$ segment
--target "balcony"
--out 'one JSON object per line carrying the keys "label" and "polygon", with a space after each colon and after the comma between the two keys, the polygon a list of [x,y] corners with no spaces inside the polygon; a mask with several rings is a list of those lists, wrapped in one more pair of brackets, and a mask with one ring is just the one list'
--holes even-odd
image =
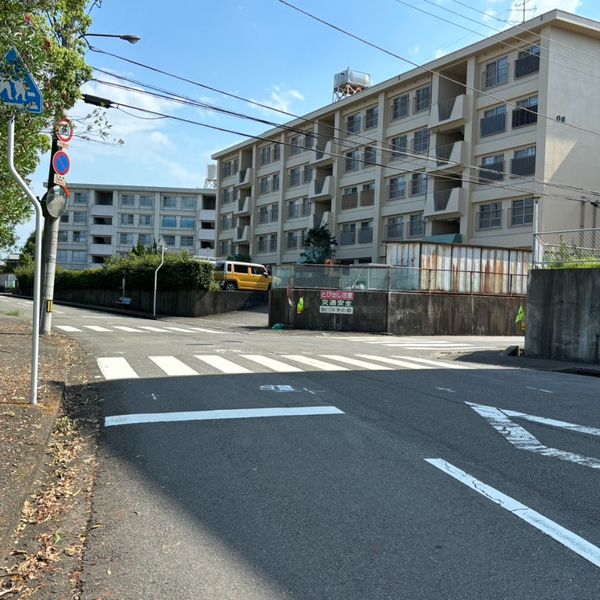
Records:
{"label": "balcony", "polygon": [[234,187],[243,188],[251,187],[252,183],[253,174],[253,170],[251,167],[247,167],[247,168],[240,170],[238,176],[238,180]]}
{"label": "balcony", "polygon": [[89,254],[99,256],[113,256],[113,248],[112,244],[90,244],[89,249]]}
{"label": "balcony", "polygon": [[250,216],[250,204],[251,196],[246,196],[238,199],[236,209],[234,212],[235,215],[240,216]]}
{"label": "balcony", "polygon": [[524,56],[520,58],[515,61],[515,78],[519,78],[535,72],[539,71],[540,59],[539,54],[533,54],[529,53]]}
{"label": "balcony", "polygon": [[198,240],[207,241],[212,241],[216,239],[215,236],[215,229],[203,229],[201,228],[198,232]]}
{"label": "balcony", "polygon": [[242,227],[237,227],[235,231],[234,243],[241,243],[249,241],[249,227],[247,224]]}
{"label": "balcony", "polygon": [[198,218],[199,220],[208,221],[215,221],[216,219],[216,210],[212,209],[202,209],[199,213]]}
{"label": "balcony", "polygon": [[360,204],[361,207],[370,206],[374,206],[375,193],[375,189],[368,189],[366,190],[361,190],[359,198]]}
{"label": "balcony", "polygon": [[358,192],[353,192],[351,193],[343,194],[341,198],[341,206],[342,210],[354,209],[358,207]]}
{"label": "balcony", "polygon": [[110,236],[114,233],[114,229],[113,225],[99,224],[92,224],[90,227],[90,236]]}
{"label": "balcony", "polygon": [[532,124],[537,123],[538,117],[538,108],[537,104],[524,108],[517,108],[512,111],[512,127],[515,128]]}
{"label": "balcony", "polygon": [[339,237],[339,245],[354,245],[356,239],[355,230],[351,229],[352,230],[341,230]]}
{"label": "balcony", "polygon": [[318,167],[327,166],[333,164],[334,157],[333,156],[336,152],[336,147],[334,144],[333,140],[327,140],[324,146],[318,141],[313,157],[310,162],[311,166]]}
{"label": "balcony", "polygon": [[458,186],[450,189],[432,192],[427,195],[424,211],[424,217],[429,219],[446,218],[450,216],[459,216],[464,214],[464,190]]}
{"label": "balcony", "polygon": [[433,165],[429,165],[428,170],[429,172],[440,171],[451,169],[457,170],[462,170],[463,165],[466,161],[465,152],[466,154],[466,144],[462,139],[453,143],[437,146],[435,147],[435,162]]}
{"label": "balcony", "polygon": [[331,231],[332,227],[331,218],[331,211],[324,211],[321,213],[314,212],[309,216],[308,227],[310,229],[319,228],[317,227],[325,226]]}
{"label": "balcony", "polygon": [[113,205],[95,204],[91,206],[91,216],[114,216],[115,212],[115,208]]}
{"label": "balcony", "polygon": [[372,243],[373,239],[373,227],[368,227],[366,228],[360,228],[358,231],[358,243]]}
{"label": "balcony", "polygon": [[317,177],[311,181],[310,194],[310,198],[314,199],[317,198],[327,198],[332,196],[333,182],[333,175],[328,175],[324,177]]}
{"label": "balcony", "polygon": [[535,155],[531,156],[528,156],[516,158],[511,159],[511,175],[516,176],[533,176],[535,173],[535,166],[536,156]]}
{"label": "balcony", "polygon": [[404,222],[390,222],[386,224],[385,231],[386,240],[399,240],[404,239]]}
{"label": "balcony", "polygon": [[428,125],[429,129],[435,129],[439,131],[446,129],[454,128],[458,125],[466,122],[470,113],[470,97],[464,94],[439,102],[433,108],[430,115]]}
{"label": "balcony", "polygon": [[506,131],[506,112],[496,114],[486,117],[480,118],[480,137],[485,137]]}
{"label": "balcony", "polygon": [[488,183],[496,181],[502,181],[504,178],[504,160],[493,163],[489,163],[485,165],[480,165],[479,170],[479,183]]}

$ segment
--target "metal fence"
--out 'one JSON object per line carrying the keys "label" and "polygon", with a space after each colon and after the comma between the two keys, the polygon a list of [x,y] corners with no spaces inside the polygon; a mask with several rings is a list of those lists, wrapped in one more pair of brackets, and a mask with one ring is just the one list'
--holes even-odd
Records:
{"label": "metal fence", "polygon": [[382,292],[403,291],[448,292],[471,294],[520,295],[526,294],[527,284],[527,272],[513,273],[454,268],[424,268],[405,266],[375,265],[294,265],[273,267],[273,288],[347,290],[358,292],[378,291]]}
{"label": "metal fence", "polygon": [[533,266],[539,268],[557,268],[576,265],[583,266],[600,266],[600,228],[592,228],[549,232],[534,233],[534,247]]}

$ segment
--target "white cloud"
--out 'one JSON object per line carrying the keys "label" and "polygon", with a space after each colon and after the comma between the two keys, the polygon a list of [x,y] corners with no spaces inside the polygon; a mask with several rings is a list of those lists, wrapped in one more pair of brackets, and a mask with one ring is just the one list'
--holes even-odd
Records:
{"label": "white cloud", "polygon": [[409,50],[409,52],[412,56],[416,56],[419,54],[420,50],[421,49],[419,44],[416,44],[414,47]]}
{"label": "white cloud", "polygon": [[[526,6],[525,20],[552,10],[557,9],[572,13],[576,13],[581,6],[583,0],[535,0],[535,2],[528,2]],[[508,20],[512,23],[521,23],[523,20],[523,7],[522,0],[514,0],[512,1]]]}
{"label": "white cloud", "polygon": [[483,21],[487,23],[493,20],[497,17],[498,12],[492,9],[487,9],[483,18]]}
{"label": "white cloud", "polygon": [[[273,85],[269,95],[266,99],[258,100],[252,98],[253,102],[258,102],[274,109],[274,112],[281,111],[292,113],[292,105],[294,101],[303,101],[304,97],[301,92],[295,89],[285,89],[280,85]],[[272,115],[272,111],[254,106],[255,109],[257,109],[264,114]]]}
{"label": "white cloud", "polygon": [[442,57],[446,54],[446,49],[442,48],[439,48],[435,51],[434,56],[435,59]]}

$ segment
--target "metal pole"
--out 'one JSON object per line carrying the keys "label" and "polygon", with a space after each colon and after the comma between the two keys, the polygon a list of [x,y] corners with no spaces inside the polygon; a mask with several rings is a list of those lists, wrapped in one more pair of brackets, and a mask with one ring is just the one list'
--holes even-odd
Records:
{"label": "metal pole", "polygon": [[534,199],[533,214],[533,229],[532,252],[532,258],[533,266],[536,267],[538,262],[539,236],[539,208],[538,204],[539,200],[536,196]]}
{"label": "metal pole", "polygon": [[159,269],[163,266],[164,262],[164,255],[165,245],[161,243],[161,262],[155,271],[154,276],[154,284],[153,307],[153,317],[156,317],[156,310],[157,288],[157,276]]}
{"label": "metal pole", "polygon": [[41,294],[42,237],[42,210],[41,205],[37,198],[17,171],[14,165],[14,149],[15,117],[11,117],[9,121],[8,134],[8,164],[10,173],[29,198],[34,207],[36,215],[35,246],[34,279],[33,314],[32,349],[31,400],[31,404],[37,404],[37,390],[39,359],[40,302]]}

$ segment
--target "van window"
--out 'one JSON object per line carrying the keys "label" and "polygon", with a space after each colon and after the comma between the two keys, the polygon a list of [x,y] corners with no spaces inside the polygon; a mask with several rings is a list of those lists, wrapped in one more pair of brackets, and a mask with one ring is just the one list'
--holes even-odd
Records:
{"label": "van window", "polygon": [[248,273],[248,267],[245,265],[240,265],[236,264],[235,266],[234,264],[234,271],[237,273]]}
{"label": "van window", "polygon": [[266,270],[262,267],[258,266],[253,266],[252,268],[251,266],[252,272],[253,274],[257,275],[261,275],[266,274]]}
{"label": "van window", "polygon": [[216,261],[214,265],[214,271],[224,271],[225,269],[225,262],[223,261]]}

